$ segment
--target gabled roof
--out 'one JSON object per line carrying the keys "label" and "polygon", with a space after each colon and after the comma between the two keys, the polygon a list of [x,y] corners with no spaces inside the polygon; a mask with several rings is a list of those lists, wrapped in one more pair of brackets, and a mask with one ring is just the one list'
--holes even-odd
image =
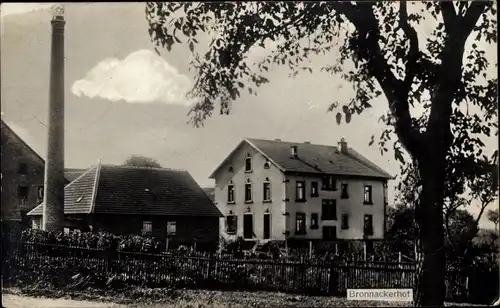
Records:
{"label": "gabled roof", "polygon": [[[216,169],[209,178],[214,178],[215,174],[236,151],[239,148],[246,143],[258,151],[283,172],[287,172],[317,174],[323,174],[366,177],[371,178],[392,179],[393,177],[375,164],[351,148],[348,148],[347,154],[339,153],[337,146],[319,145],[315,144],[256,139],[245,138]],[[290,157],[290,148],[297,145],[297,158]]]}
{"label": "gabled roof", "polygon": [[[194,216],[214,216],[219,217],[223,215],[187,171],[158,168],[149,168],[103,165],[98,165],[91,168],[65,187],[65,214],[108,214]],[[42,215],[43,203],[27,214],[32,216]]]}
{"label": "gabled roof", "polygon": [[[14,130],[7,125],[2,119],[1,121],[1,128],[2,138],[13,138],[30,150],[39,162],[39,163],[44,165],[45,163],[44,159],[31,147],[18,135],[14,131]],[[86,169],[65,169],[64,174],[68,184],[86,171]]]}
{"label": "gabled roof", "polygon": [[14,132],[14,130],[7,125],[2,118],[1,123],[1,132],[2,138],[6,138],[11,137],[15,139],[16,139],[33,153],[36,158],[41,164],[45,164],[44,159],[32,148],[18,135]]}
{"label": "gabled roof", "polygon": [[209,196],[209,197],[213,202],[215,199],[215,188],[213,187],[204,187],[203,189],[205,193]]}
{"label": "gabled roof", "polygon": [[81,169],[65,168],[64,172],[65,178],[69,181],[67,182],[71,182],[73,181],[88,170],[89,169]]}

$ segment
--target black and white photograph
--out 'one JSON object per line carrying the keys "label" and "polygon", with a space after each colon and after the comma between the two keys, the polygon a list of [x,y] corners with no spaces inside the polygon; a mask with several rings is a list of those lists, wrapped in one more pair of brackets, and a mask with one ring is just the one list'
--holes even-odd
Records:
{"label": "black and white photograph", "polygon": [[2,307],[152,308],[339,307],[406,307],[487,306],[500,304],[497,1],[292,1],[0,3]]}

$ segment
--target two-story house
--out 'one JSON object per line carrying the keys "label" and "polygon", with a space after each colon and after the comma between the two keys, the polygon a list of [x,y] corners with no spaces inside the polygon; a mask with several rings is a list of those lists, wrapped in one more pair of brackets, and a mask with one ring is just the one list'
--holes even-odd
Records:
{"label": "two-story house", "polygon": [[222,232],[242,237],[247,240],[271,240],[282,241],[287,239],[322,240],[332,241],[345,240],[383,239],[385,229],[385,209],[387,205],[387,182],[393,177],[348,146],[343,138],[337,147],[306,143],[285,142],[277,140],[244,139],[215,170],[210,177],[215,179],[215,202],[224,216],[224,221],[221,225]]}
{"label": "two-story house", "polygon": [[[2,225],[7,227],[12,226],[16,226],[29,227],[31,223],[26,214],[43,201],[45,163],[43,158],[21,138],[1,119],[1,215]],[[70,182],[84,171],[80,169],[67,169],[65,172],[66,183]]]}

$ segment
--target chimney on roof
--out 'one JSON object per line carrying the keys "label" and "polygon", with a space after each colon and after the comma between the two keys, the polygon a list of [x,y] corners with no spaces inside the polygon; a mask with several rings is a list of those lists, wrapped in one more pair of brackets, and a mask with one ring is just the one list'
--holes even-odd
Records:
{"label": "chimney on roof", "polygon": [[338,152],[342,154],[347,154],[348,152],[348,148],[347,143],[343,137],[340,142],[338,144]]}
{"label": "chimney on roof", "polygon": [[297,152],[298,148],[296,145],[292,145],[290,148],[291,152],[290,153],[290,157],[292,158],[296,158],[298,154]]}

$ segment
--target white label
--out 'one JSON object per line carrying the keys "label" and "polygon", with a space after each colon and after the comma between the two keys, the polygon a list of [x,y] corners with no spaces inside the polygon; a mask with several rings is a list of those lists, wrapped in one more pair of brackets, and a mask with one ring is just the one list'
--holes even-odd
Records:
{"label": "white label", "polygon": [[409,302],[413,301],[413,289],[347,289],[347,300],[353,300],[376,301],[388,301]]}

